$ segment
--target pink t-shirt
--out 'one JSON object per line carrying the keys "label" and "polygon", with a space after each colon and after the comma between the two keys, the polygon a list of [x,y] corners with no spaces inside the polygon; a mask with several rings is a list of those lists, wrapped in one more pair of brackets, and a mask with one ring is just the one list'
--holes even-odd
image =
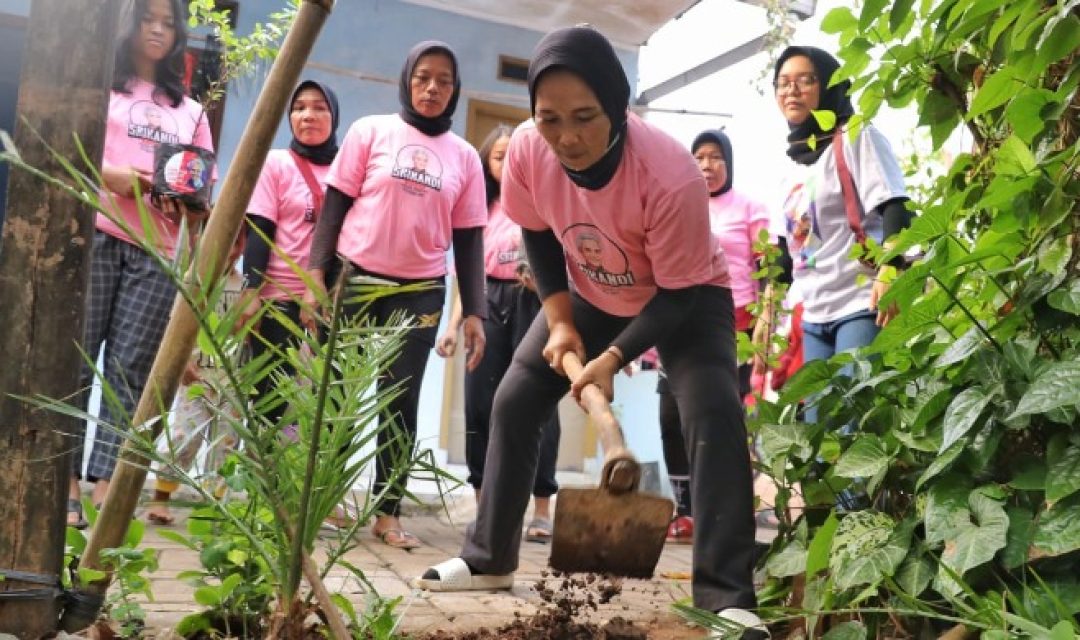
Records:
{"label": "pink t-shirt", "polygon": [[658,287],[677,289],[697,285],[730,286],[724,254],[710,228],[705,181],[688,151],[665,133],[630,113],[627,138],[621,163],[610,183],[595,192],[574,185],[530,119],[518,127],[511,140],[504,170],[502,197],[508,216],[527,230],[552,229],[563,245],[574,289],[591,304],[612,315],[627,317],[636,315],[655,294]]}
{"label": "pink t-shirt", "polygon": [[523,257],[521,242],[521,227],[508,218],[500,201],[496,201],[490,209],[488,222],[483,235],[485,254],[485,270],[487,275],[491,277],[506,280],[516,280],[516,270]]}
{"label": "pink t-shirt", "polygon": [[[263,217],[275,223],[276,229],[273,241],[277,248],[303,269],[307,269],[310,250],[317,214],[313,196],[309,187],[290,152],[284,149],[276,149],[269,152],[247,209],[249,213]],[[265,283],[259,295],[266,299],[284,300],[302,296],[307,287],[303,280],[276,251],[272,251],[265,273]],[[324,191],[329,166],[308,163]]]}
{"label": "pink t-shirt", "polygon": [[735,307],[743,307],[755,301],[757,297],[758,286],[752,275],[757,269],[753,247],[761,231],[769,229],[770,217],[764,206],[733,190],[709,199],[709,207],[712,231],[718,238],[725,255],[731,278],[731,285]]}
{"label": "pink t-shirt", "polygon": [[363,117],[350,127],[326,179],[327,184],[356,199],[346,216],[337,244],[337,252],[364,269],[394,277],[414,279],[442,276],[446,273],[446,252],[451,244],[453,229],[485,226],[487,219],[484,181],[478,154],[474,148],[451,131],[431,138],[403,122],[397,114]]}
{"label": "pink t-shirt", "polygon": [[[130,94],[113,91],[110,100],[103,158],[104,165],[129,166],[149,173],[153,173],[154,151],[159,143],[193,144],[213,151],[212,137],[204,109],[198,102],[186,97],[180,105],[174,108],[165,94],[154,96],[154,85],[139,78],[129,82]],[[152,204],[148,193],[143,193],[143,200],[153,222],[158,247],[171,257],[175,254],[179,225],[171,222]],[[141,238],[146,236],[135,199],[122,197],[103,191],[100,195],[103,204],[121,219]],[[96,229],[129,243],[136,244],[121,228],[100,211],[96,217]],[[110,205],[115,200],[116,208]]]}

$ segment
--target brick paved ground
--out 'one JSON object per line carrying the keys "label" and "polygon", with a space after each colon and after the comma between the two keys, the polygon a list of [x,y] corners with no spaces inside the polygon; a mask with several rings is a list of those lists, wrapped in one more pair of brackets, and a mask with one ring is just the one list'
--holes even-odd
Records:
{"label": "brick paved ground", "polygon": [[[402,596],[400,631],[413,634],[436,630],[458,631],[497,627],[535,612],[542,602],[533,587],[547,566],[549,545],[522,542],[521,564],[512,591],[440,594],[420,591],[411,587],[409,583],[431,565],[458,554],[466,525],[474,517],[475,507],[471,492],[460,488],[447,498],[449,507],[445,510],[433,495],[425,505],[408,505],[403,523],[424,542],[424,547],[411,551],[393,549],[376,540],[365,527],[358,535],[358,546],[344,557],[361,570],[382,597]],[[655,636],[665,638],[693,638],[700,634],[682,625],[671,612],[672,603],[689,595],[692,549],[687,545],[667,545],[652,581],[626,580],[622,593],[588,619],[598,622],[618,615],[666,631]],[[160,569],[152,575],[154,601],[143,603],[151,627],[157,637],[170,637],[169,630],[187,614],[200,610],[193,597],[194,587],[177,579],[179,572],[199,568],[197,553],[157,535],[159,528],[148,524],[143,545],[159,550]],[[361,610],[369,593],[351,573],[340,568],[329,575],[327,585],[331,592],[343,593]],[[563,487],[589,483],[587,477],[559,475]],[[178,519],[170,528],[183,532],[189,509],[174,509]],[[770,531],[759,531],[759,539],[768,539]]]}

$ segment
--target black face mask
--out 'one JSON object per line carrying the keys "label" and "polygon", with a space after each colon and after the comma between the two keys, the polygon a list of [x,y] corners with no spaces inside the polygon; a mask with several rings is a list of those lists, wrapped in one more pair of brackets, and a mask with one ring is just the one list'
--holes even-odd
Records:
{"label": "black face mask", "polygon": [[[827,130],[820,127],[816,118],[811,115],[802,123],[797,125],[789,124],[790,132],[788,138],[789,146],[787,155],[800,164],[813,165],[828,147],[836,130],[854,114],[854,109],[847,94],[851,84],[848,80],[831,87],[828,86],[832,76],[839,67],[839,62],[830,54],[819,48],[806,46],[790,46],[782,52],[774,69],[774,86],[783,63],[794,56],[803,56],[808,58],[814,68],[819,87],[826,88],[821,93],[817,110],[827,110],[836,113],[836,126]],[[815,147],[811,149],[808,141],[813,136],[815,140]]]}
{"label": "black face mask", "polygon": [[[399,86],[399,101],[402,108],[399,115],[406,123],[429,136],[438,136],[450,130],[453,116],[459,98],[461,85],[456,56],[447,44],[439,41],[424,41],[414,46],[408,56],[402,70]],[[432,52],[446,55],[452,62],[454,80],[451,98],[442,114],[433,118],[424,116],[415,110],[412,104],[411,82],[413,73],[421,57]]]}
{"label": "black face mask", "polygon": [[298,155],[307,159],[312,163],[318,165],[328,165],[332,163],[338,151],[338,146],[336,133],[339,123],[339,105],[336,95],[328,86],[313,80],[305,80],[299,84],[290,101],[290,107],[302,90],[309,88],[315,88],[323,94],[330,109],[332,118],[330,135],[324,142],[318,145],[307,145],[300,142],[294,134],[289,148]]}
{"label": "black face mask", "polygon": [[563,166],[565,172],[576,185],[589,190],[600,190],[609,183],[620,165],[627,136],[627,112],[630,95],[629,84],[621,64],[613,48],[604,36],[590,27],[571,27],[553,31],[543,38],[537,46],[530,63],[528,80],[531,108],[535,113],[536,87],[543,74],[551,69],[564,69],[580,77],[594,93],[611,125],[607,149],[598,161],[584,170],[576,171]]}
{"label": "black face mask", "polygon": [[713,143],[718,145],[724,158],[726,170],[726,181],[716,191],[710,192],[710,197],[715,197],[721,195],[730,191],[733,185],[733,162],[732,147],[729,137],[721,130],[707,130],[699,134],[693,141],[691,147],[691,153],[695,155],[699,147],[706,143]]}

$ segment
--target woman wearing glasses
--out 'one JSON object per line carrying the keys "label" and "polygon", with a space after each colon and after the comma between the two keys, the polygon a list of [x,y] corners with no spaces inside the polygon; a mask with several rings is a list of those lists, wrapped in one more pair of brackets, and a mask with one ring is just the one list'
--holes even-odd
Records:
{"label": "woman wearing glasses", "polygon": [[[794,161],[772,233],[785,240],[793,260],[793,274],[803,293],[804,360],[827,359],[836,353],[868,345],[896,312],[895,307],[883,308],[877,303],[887,289],[880,268],[851,257],[853,247],[867,238],[882,244],[911,223],[905,203],[908,198],[901,170],[886,138],[869,123],[864,123],[852,140],[845,126],[855,111],[847,95],[851,83],[846,81],[830,86],[830,79],[840,65],[834,57],[819,48],[792,45],[782,53],[773,72],[777,104],[789,127],[787,155]],[[812,111],[832,111],[837,118],[833,126],[824,128]],[[761,321],[755,336],[762,341],[769,327]]]}
{"label": "woman wearing glasses", "polygon": [[[401,351],[380,382],[380,387],[401,383],[400,392],[385,411],[395,428],[384,420],[379,433],[374,494],[379,496],[373,534],[389,546],[406,549],[420,547],[420,540],[403,528],[398,518],[408,470],[395,469],[395,461],[410,459],[416,432],[420,388],[429,352],[434,345],[445,296],[446,251],[453,246],[464,316],[463,339],[470,371],[479,363],[484,351],[482,320],[486,312],[482,232],[487,220],[484,179],[476,149],[449,130],[461,86],[456,56],[445,42],[425,41],[413,47],[403,67],[399,88],[400,113],[360,118],[350,128],[326,177],[326,199],[314,233],[308,268],[317,283],[322,283],[337,254],[346,260],[348,275],[367,275],[402,284],[436,283],[421,291],[384,297],[364,309],[370,321],[385,326],[395,314],[403,312],[414,320]],[[318,297],[310,290],[305,296],[305,308],[314,309]],[[356,316],[361,309],[346,303],[346,316]],[[309,327],[315,321],[304,314]]]}

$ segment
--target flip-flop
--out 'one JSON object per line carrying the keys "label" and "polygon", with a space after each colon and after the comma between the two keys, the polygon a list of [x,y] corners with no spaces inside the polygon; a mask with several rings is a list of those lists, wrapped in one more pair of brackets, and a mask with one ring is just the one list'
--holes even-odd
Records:
{"label": "flip-flop", "polygon": [[90,525],[84,517],[82,504],[80,499],[74,498],[69,498],[67,502],[67,513],[75,513],[78,515],[78,519],[75,523],[71,523],[67,525],[81,531],[85,529]]}
{"label": "flip-flop", "polygon": [[375,535],[379,540],[388,546],[399,549],[406,550],[411,550],[423,546],[422,542],[413,534],[399,528],[389,528]]}
{"label": "flip-flop", "polygon": [[526,527],[526,534],[525,538],[527,542],[541,543],[545,544],[550,542],[552,538],[552,523],[550,519],[537,517],[532,519]]}
{"label": "flip-flop", "polygon": [[146,517],[147,521],[152,524],[162,526],[167,526],[172,525],[175,521],[175,517],[171,515],[163,515],[151,512],[147,512]]}
{"label": "flip-flop", "polygon": [[494,575],[473,574],[463,559],[459,558],[452,558],[427,569],[423,576],[414,580],[414,586],[421,589],[440,592],[476,591],[487,590],[507,590],[513,588],[514,574]]}

